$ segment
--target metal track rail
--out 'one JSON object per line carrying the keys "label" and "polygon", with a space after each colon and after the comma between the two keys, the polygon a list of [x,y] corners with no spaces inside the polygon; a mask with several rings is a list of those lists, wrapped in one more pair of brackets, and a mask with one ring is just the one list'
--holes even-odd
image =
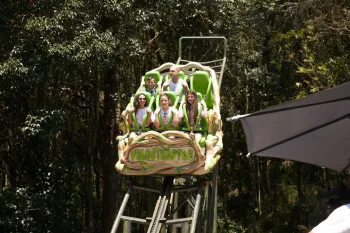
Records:
{"label": "metal track rail", "polygon": [[[221,85],[224,71],[226,63],[227,45],[227,40],[225,37],[219,36],[184,36],[186,37],[181,37],[179,40],[179,44],[178,59],[176,64],[186,64],[190,62],[197,62],[203,65],[209,66],[211,68],[215,71],[217,75],[217,79],[219,87],[220,89]],[[223,54],[223,58],[210,61],[192,61],[184,59],[183,58],[183,49],[182,42],[185,40],[219,40],[223,41],[223,50],[224,48]]]}
{"label": "metal track rail", "polygon": [[170,189],[172,185],[174,178],[175,177],[169,176],[164,178],[162,190],[157,202],[154,213],[153,212],[152,220],[148,229],[147,233],[159,233],[161,228],[162,222],[159,220],[164,217],[168,202],[170,195]]}

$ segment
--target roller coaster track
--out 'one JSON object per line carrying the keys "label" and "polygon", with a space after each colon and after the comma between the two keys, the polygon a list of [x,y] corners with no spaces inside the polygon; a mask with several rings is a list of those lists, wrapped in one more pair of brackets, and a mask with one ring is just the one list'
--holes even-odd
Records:
{"label": "roller coaster track", "polygon": [[[148,225],[147,233],[160,233],[163,227],[169,230],[166,232],[177,232],[175,228],[182,227],[184,223],[189,223],[190,229],[187,229],[186,232],[195,233],[205,233],[209,232],[212,233],[213,231],[209,230],[212,221],[210,216],[208,215],[209,208],[212,214],[212,210],[210,207],[214,207],[209,204],[206,208],[207,213],[201,213],[204,209],[203,206],[208,205],[203,200],[203,188],[206,182],[200,180],[197,184],[189,185],[178,185],[174,187],[174,176],[166,176],[163,180],[163,184],[156,204],[154,210],[152,217],[148,217],[144,219],[122,215],[126,206],[132,189],[137,189],[150,192],[157,192],[157,190],[152,188],[142,187],[131,184],[125,196],[114,223],[111,233],[116,233],[121,220],[139,224]],[[190,217],[176,218],[172,218],[182,206],[183,207],[185,203],[189,203],[193,210],[193,212]],[[182,195],[186,198],[175,209],[171,210],[172,205],[170,197],[172,193],[182,193],[184,192],[188,193]],[[201,223],[202,217],[209,218],[205,228]],[[193,192],[197,192],[194,201],[192,196]],[[174,231],[168,226],[173,226],[175,226]],[[210,202],[211,197],[204,198]],[[130,232],[129,230],[124,232]]]}
{"label": "roller coaster track", "polygon": [[160,195],[156,204],[155,210],[152,217],[152,220],[148,229],[147,233],[159,233],[161,228],[160,218],[164,218],[165,213],[168,203],[170,195],[170,189],[172,185],[174,178],[173,176],[168,176],[164,178],[163,187]]}

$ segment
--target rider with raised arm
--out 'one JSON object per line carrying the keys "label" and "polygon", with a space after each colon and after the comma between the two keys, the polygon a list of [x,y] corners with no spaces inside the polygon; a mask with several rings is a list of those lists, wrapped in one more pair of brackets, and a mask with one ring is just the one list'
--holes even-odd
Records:
{"label": "rider with raised arm", "polygon": [[165,91],[168,86],[170,90],[170,91],[174,91],[178,96],[181,95],[181,86],[183,86],[183,90],[184,90],[186,94],[189,89],[188,85],[186,81],[179,78],[179,76],[180,68],[176,65],[172,65],[174,66],[171,66],[169,71],[170,73],[171,79],[167,81],[163,84],[163,91]]}
{"label": "rider with raised arm", "polygon": [[[160,103],[161,107],[157,108],[154,113],[154,125],[158,130],[161,126],[161,123],[159,118],[161,118],[161,120],[165,130],[171,126],[175,128],[176,128],[178,124],[178,120],[177,111],[175,108],[171,107],[171,102],[170,97],[166,94],[162,93],[160,97]],[[172,119],[170,119],[170,116],[172,112]],[[171,122],[168,121],[171,120]]]}
{"label": "rider with raised arm", "polygon": [[152,111],[148,106],[147,100],[145,95],[141,93],[137,95],[136,94],[133,105],[129,104],[127,108],[127,110],[129,113],[127,117],[128,123],[134,126],[136,122],[134,122],[132,115],[133,112],[135,112],[136,119],[139,126],[139,128],[141,128],[143,124],[145,114],[149,114],[147,116],[146,122],[146,126],[148,126],[151,124],[152,120],[151,115],[152,117]]}

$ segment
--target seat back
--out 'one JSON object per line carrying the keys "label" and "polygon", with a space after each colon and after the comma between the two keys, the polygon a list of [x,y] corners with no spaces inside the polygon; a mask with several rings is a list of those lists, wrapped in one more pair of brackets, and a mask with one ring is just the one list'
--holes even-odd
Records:
{"label": "seat back", "polygon": [[191,88],[197,92],[197,93],[201,93],[206,103],[208,108],[212,108],[213,104],[213,100],[211,84],[211,78],[207,72],[203,71],[196,71],[193,75],[190,80],[191,86]]}

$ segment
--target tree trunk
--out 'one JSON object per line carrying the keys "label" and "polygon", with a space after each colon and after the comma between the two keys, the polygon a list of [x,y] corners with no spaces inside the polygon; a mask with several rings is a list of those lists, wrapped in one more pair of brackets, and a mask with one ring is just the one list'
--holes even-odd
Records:
{"label": "tree trunk", "polygon": [[104,79],[104,108],[102,138],[102,142],[103,144],[101,157],[103,181],[102,202],[101,225],[101,233],[109,233],[112,227],[113,222],[116,211],[116,197],[118,184],[117,181],[117,174],[115,170],[114,171],[114,166],[117,161],[117,151],[114,132],[119,131],[114,129],[115,123],[115,112],[116,106],[115,106],[118,90],[118,78],[116,66],[114,68],[109,70],[106,75]]}
{"label": "tree trunk", "polygon": [[[93,100],[94,105],[93,110],[94,108],[94,114],[95,118],[94,123],[94,135],[93,140],[95,144],[92,158],[93,160],[93,180],[94,184],[93,184],[95,191],[95,203],[100,203],[100,198],[101,200],[100,193],[100,178],[101,180],[100,173],[99,158],[100,152],[100,148],[98,148],[98,139],[100,135],[100,131],[98,126],[100,125],[100,74],[96,74],[97,78],[97,82],[95,83],[94,96],[94,102]],[[95,233],[99,233],[100,219],[100,212],[101,214],[100,208],[96,208],[97,205],[94,205],[96,209],[93,209],[93,232]]]}

